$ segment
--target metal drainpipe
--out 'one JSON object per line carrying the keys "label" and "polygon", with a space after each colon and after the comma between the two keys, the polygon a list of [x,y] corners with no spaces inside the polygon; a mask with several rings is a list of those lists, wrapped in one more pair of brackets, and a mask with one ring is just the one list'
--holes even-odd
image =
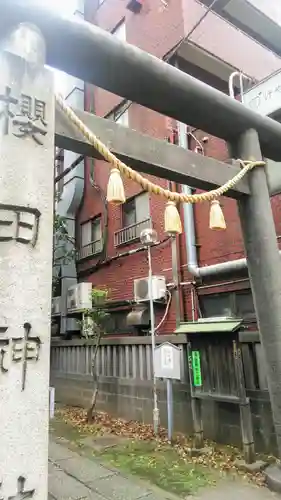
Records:
{"label": "metal drainpipe", "polygon": [[[195,278],[202,278],[221,275],[219,274],[234,273],[247,269],[247,260],[244,258],[220,263],[208,266],[200,267],[198,265],[195,230],[194,215],[194,208],[192,204],[184,203],[183,205],[184,219],[184,226],[187,255],[187,264],[188,270]],[[178,122],[179,146],[187,149],[188,146],[187,141],[187,129],[185,124]],[[192,194],[192,191],[190,187],[182,185],[182,192],[186,194]]]}
{"label": "metal drainpipe", "polygon": [[[196,240],[195,234],[194,213],[194,209],[192,204],[185,203],[183,204],[184,220],[184,224],[185,238],[187,254],[188,264],[188,268],[189,272],[193,274],[193,276],[200,277],[197,257]],[[178,128],[179,146],[183,148],[188,149],[187,138],[187,126],[179,121],[178,123]],[[192,194],[192,189],[188,186],[182,184],[182,192],[188,195]]]}

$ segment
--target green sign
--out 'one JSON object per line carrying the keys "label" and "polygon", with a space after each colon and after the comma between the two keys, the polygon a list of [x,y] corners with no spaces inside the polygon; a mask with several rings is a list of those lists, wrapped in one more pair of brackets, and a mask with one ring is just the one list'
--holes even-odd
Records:
{"label": "green sign", "polygon": [[195,387],[201,387],[202,385],[201,363],[200,360],[200,352],[198,351],[192,351],[192,362],[193,378],[193,382]]}

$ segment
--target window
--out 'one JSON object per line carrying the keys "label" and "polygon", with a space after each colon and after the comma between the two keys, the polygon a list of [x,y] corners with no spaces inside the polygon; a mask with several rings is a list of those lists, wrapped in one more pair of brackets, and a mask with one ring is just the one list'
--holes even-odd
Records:
{"label": "window", "polygon": [[97,241],[101,239],[101,222],[100,217],[93,219],[82,224],[81,227],[81,246],[83,247],[94,241]]}
{"label": "window", "polygon": [[222,317],[224,316],[241,318],[245,320],[251,321],[255,320],[255,313],[253,300],[251,290],[243,290],[243,291],[200,296],[200,303],[202,315],[205,317]]}
{"label": "window", "polygon": [[127,101],[126,101],[116,107],[111,113],[107,115],[107,119],[113,120],[118,124],[128,127],[129,125],[129,109]]}
{"label": "window", "polygon": [[137,222],[136,217],[136,198],[133,198],[125,203],[122,207],[122,223],[123,227],[127,227],[132,225],[136,223]]}
{"label": "window", "polygon": [[146,228],[151,227],[150,210],[149,201],[149,197],[148,193],[143,193],[129,200],[122,206],[121,223],[123,228],[115,233],[115,244],[116,246],[128,243],[139,238],[141,231]]}
{"label": "window", "polygon": [[118,24],[116,28],[112,31],[112,35],[116,37],[117,38],[122,41],[126,41],[126,27],[125,20],[122,21],[122,22]]}
{"label": "window", "polygon": [[244,319],[254,319],[255,317],[255,312],[252,294],[250,290],[244,290],[246,291],[236,293],[236,312],[238,317],[240,317]]}
{"label": "window", "polygon": [[150,217],[149,197],[149,193],[143,193],[129,200],[124,204],[122,206],[123,213],[122,218],[123,227],[127,227],[133,224],[141,223]]}
{"label": "window", "polygon": [[101,217],[96,218],[88,221],[82,224],[81,225],[80,243],[79,260],[96,254],[101,252],[102,250],[101,222]]}
{"label": "window", "polygon": [[203,317],[226,317],[233,316],[233,312],[231,302],[231,294],[220,293],[222,294],[217,294],[202,296],[201,295],[200,299]]}
{"label": "window", "polygon": [[129,125],[129,116],[128,109],[127,109],[121,113],[115,120],[116,123],[121,125],[124,126],[128,127]]}

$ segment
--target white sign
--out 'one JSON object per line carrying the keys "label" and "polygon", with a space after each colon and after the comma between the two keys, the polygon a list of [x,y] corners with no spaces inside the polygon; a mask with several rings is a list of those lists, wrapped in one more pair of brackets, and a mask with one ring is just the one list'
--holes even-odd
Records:
{"label": "white sign", "polygon": [[255,111],[264,116],[269,115],[279,110],[281,106],[281,73],[280,71],[270,76],[251,88],[251,89],[244,93],[243,98],[243,103],[249,108],[254,111]]}
{"label": "white sign", "polygon": [[161,364],[163,369],[166,370],[164,369],[172,370],[173,368],[173,347],[169,345],[164,345],[161,350]]}
{"label": "white sign", "polygon": [[155,348],[155,374],[157,378],[181,380],[181,361],[182,349],[173,344],[168,342],[164,342],[163,344],[159,345]]}
{"label": "white sign", "polygon": [[[281,106],[281,71],[278,71],[260,82],[249,90],[243,94],[243,104],[248,108],[264,116],[279,112],[280,114]],[[266,169],[267,173],[268,185],[271,196],[281,193],[281,166],[280,162],[276,162],[271,160],[267,160],[267,167]],[[279,118],[277,118],[278,122]]]}

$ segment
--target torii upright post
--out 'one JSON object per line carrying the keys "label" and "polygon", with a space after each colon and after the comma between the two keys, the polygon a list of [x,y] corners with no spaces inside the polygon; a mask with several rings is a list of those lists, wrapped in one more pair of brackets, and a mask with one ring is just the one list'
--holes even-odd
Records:
{"label": "torii upright post", "polygon": [[[265,167],[255,167],[248,175],[251,195],[239,200],[239,210],[245,248],[248,262],[248,268],[259,329],[261,341],[265,353],[269,391],[278,448],[280,457],[281,447],[281,322],[281,272],[280,259],[275,228],[268,190]],[[244,133],[238,141],[237,148],[238,155],[245,160],[262,160],[258,134],[252,129]]]}
{"label": "torii upright post", "polygon": [[9,38],[1,42],[0,51],[0,266],[0,487],[0,499],[13,499],[33,498],[37,500],[47,500],[48,460],[48,413],[51,291],[52,269],[53,199],[54,143],[54,104],[53,77],[51,71],[44,68],[45,58],[45,43],[39,31],[33,26],[22,24],[12,32]]}

